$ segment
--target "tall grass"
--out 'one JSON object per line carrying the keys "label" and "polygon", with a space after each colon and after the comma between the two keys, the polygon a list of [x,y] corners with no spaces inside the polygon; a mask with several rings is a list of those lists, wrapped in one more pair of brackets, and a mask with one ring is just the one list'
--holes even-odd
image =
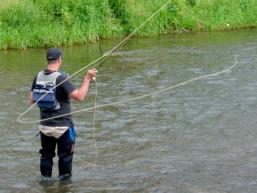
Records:
{"label": "tall grass", "polygon": [[[6,49],[13,48],[24,49],[34,47],[45,47],[81,44],[97,41],[102,38],[120,37],[130,33],[168,0],[65,0],[5,0],[0,6],[0,49]],[[257,26],[257,0],[171,0],[170,4],[140,30],[137,35],[140,36],[147,36],[174,31],[181,31],[185,30],[196,31],[209,31],[226,30]]]}
{"label": "tall grass", "polygon": [[187,27],[191,30],[198,31],[211,31],[226,30],[243,28],[250,27],[257,27],[257,0],[198,0],[193,7],[187,11],[181,21],[182,25]]}
{"label": "tall grass", "polygon": [[122,34],[122,30],[118,23],[120,23],[113,17],[107,0],[72,0],[74,1],[66,0],[33,0],[27,0],[11,6],[0,13],[0,46],[2,49],[15,48],[23,49],[33,47],[45,47],[67,45],[81,44],[92,41],[98,41],[100,37],[103,38],[108,38]]}
{"label": "tall grass", "polygon": [[15,4],[21,3],[20,2],[20,0],[2,0],[0,4],[0,10],[6,9],[7,8]]}

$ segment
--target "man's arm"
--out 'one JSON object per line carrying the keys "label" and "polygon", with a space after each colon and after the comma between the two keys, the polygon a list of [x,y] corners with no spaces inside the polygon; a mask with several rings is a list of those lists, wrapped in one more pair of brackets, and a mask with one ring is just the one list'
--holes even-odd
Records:
{"label": "man's arm", "polygon": [[96,76],[96,71],[97,73],[96,69],[91,69],[93,70],[89,70],[85,76],[82,84],[80,88],[73,91],[70,95],[71,99],[72,97],[73,99],[81,102],[84,101],[85,98],[87,94],[89,88],[90,82],[92,79],[92,78]]}
{"label": "man's arm", "polygon": [[33,98],[33,93],[32,92],[35,87],[36,82],[36,78],[38,77],[35,77],[32,84],[29,94],[28,99],[29,99],[29,103],[31,104],[35,103],[34,99]]}
{"label": "man's arm", "polygon": [[31,90],[29,93],[29,100],[30,104],[33,104],[35,102],[33,98],[33,94]]}

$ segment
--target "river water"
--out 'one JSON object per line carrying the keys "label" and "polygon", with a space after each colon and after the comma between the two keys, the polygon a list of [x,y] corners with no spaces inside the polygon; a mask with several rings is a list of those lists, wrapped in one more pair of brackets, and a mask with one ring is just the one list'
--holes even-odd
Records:
{"label": "river water", "polygon": [[[97,89],[98,93],[97,100],[98,105],[129,99],[160,90],[193,78],[217,72],[226,69],[234,63],[234,55],[238,56],[238,65],[229,72],[213,77],[195,81],[180,87],[135,101],[96,109],[96,145],[98,154],[96,167],[86,164],[94,162],[96,150],[94,144],[93,111],[78,113],[73,116],[76,123],[79,135],[77,139],[73,168],[72,183],[60,183],[56,181],[46,184],[40,183],[39,160],[40,141],[35,136],[37,132],[37,124],[20,124],[16,120],[19,115],[29,107],[27,96],[33,78],[37,72],[45,67],[45,49],[32,49],[21,51],[0,51],[0,129],[1,133],[0,142],[1,157],[0,162],[0,192],[136,192],[211,193],[256,193],[257,181],[257,64],[257,29],[231,32],[172,34],[158,37],[133,39],[128,42],[105,63],[98,66]],[[71,74],[111,49],[121,40],[105,40],[98,44],[68,48],[61,48],[64,52],[64,64],[63,69]],[[96,86],[92,83],[87,99],[84,103],[73,102],[73,111],[93,106]],[[35,108],[23,118],[32,120],[38,119],[38,110]],[[83,77],[83,72],[71,80],[78,87]],[[57,179],[57,158],[54,159],[53,177]]]}

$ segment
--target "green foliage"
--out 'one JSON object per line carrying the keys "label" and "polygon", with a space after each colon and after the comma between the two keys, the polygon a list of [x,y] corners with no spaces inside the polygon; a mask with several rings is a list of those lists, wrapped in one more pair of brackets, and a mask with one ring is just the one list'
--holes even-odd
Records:
{"label": "green foliage", "polygon": [[28,4],[21,4],[20,6],[16,5],[9,8],[1,12],[1,22],[3,26],[1,27],[14,28],[22,28],[30,25],[37,22],[40,18],[40,16],[37,11],[33,7]]}
{"label": "green foliage", "polygon": [[186,0],[186,1],[190,6],[194,7],[196,5],[197,1],[198,0]]}
{"label": "green foliage", "polygon": [[253,27],[257,25],[257,19],[256,15],[257,11],[257,0],[233,0],[235,1],[227,0],[213,0],[211,1],[199,0],[198,4],[192,9],[192,14],[196,17],[197,25],[193,29],[198,31],[199,30],[211,31],[216,30],[225,30],[234,29],[253,26]]}
{"label": "green foliage", "polygon": [[[5,2],[0,8],[0,48],[5,49],[13,48],[24,49],[32,47],[45,47],[81,44],[97,41],[102,38],[120,37],[130,33],[164,4],[168,0],[67,0],[5,0]],[[246,27],[257,27],[257,21],[256,15],[257,11],[257,0],[170,0],[170,4],[152,19],[139,31],[137,35],[142,36],[147,36],[174,31],[188,30],[193,31],[207,31],[236,29]]]}
{"label": "green foliage", "polygon": [[127,34],[131,32],[132,30],[132,26],[131,26],[129,21],[131,16],[130,15],[127,11],[125,7],[125,1],[121,0],[108,0],[109,4],[110,7],[115,17],[119,20],[121,25],[122,25],[124,33]]}

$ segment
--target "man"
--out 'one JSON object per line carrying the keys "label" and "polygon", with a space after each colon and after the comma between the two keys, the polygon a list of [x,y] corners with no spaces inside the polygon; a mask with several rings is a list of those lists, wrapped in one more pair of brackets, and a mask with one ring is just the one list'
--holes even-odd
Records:
{"label": "man", "polygon": [[[59,181],[70,179],[72,172],[72,162],[75,139],[75,130],[71,115],[65,115],[71,112],[70,97],[78,101],[83,101],[87,94],[91,80],[96,76],[96,69],[89,70],[85,76],[80,88],[78,90],[67,78],[67,74],[60,73],[59,71],[62,64],[63,56],[62,52],[56,48],[50,48],[46,54],[48,65],[46,69],[38,73],[33,82],[29,97],[30,103],[33,103],[39,100],[38,105],[40,112],[41,121],[39,126],[41,139],[41,148],[39,152],[41,154],[40,165],[40,169],[43,181],[51,179],[52,174],[53,158],[55,155],[55,149],[57,144],[57,151],[59,159],[58,163],[59,173]],[[48,119],[54,117],[64,115],[64,116],[56,118]]]}

